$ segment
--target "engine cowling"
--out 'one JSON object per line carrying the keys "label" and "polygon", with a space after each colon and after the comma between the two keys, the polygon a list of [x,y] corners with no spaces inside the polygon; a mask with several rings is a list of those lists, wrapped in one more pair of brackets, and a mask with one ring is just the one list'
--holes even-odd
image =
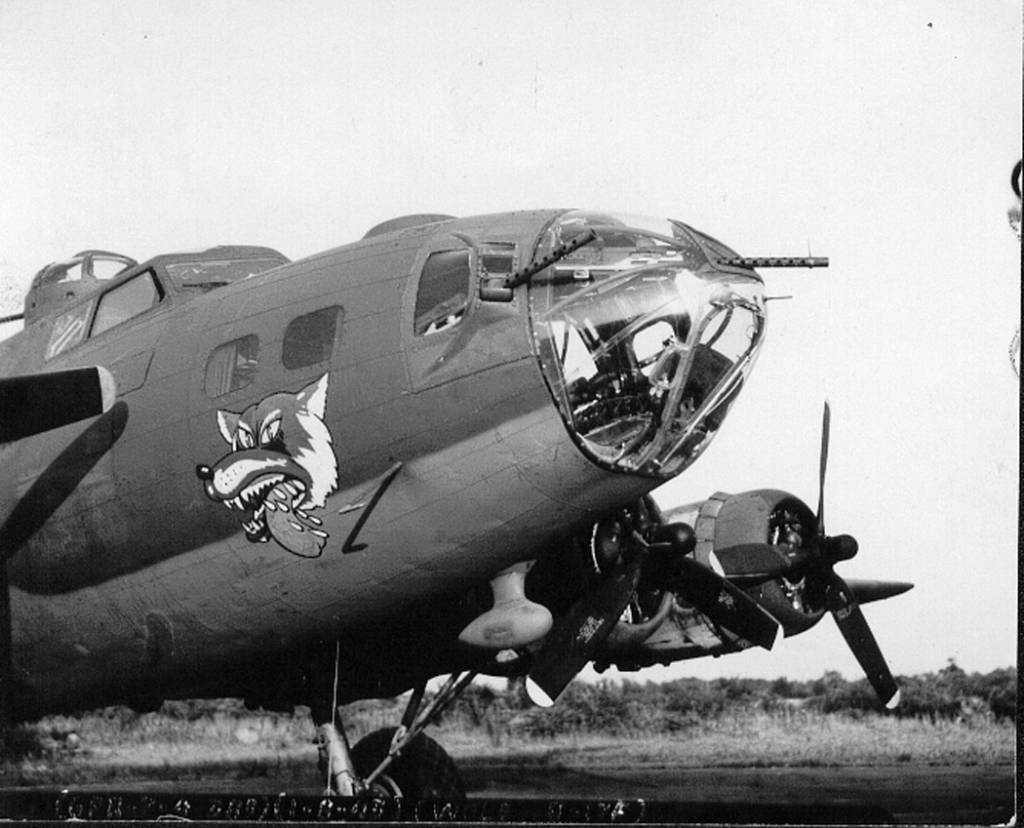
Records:
{"label": "engine cowling", "polygon": [[[798,634],[812,627],[826,612],[821,584],[817,584],[796,566],[814,534],[816,520],[813,512],[802,500],[783,490],[759,489],[734,495],[717,493],[699,506],[695,526],[697,541],[695,552],[697,560],[711,567],[742,587],[780,623],[786,636]],[[679,519],[674,512],[669,519]]]}
{"label": "engine cowling", "polygon": [[[779,623],[786,637],[808,630],[825,614],[824,587],[802,565],[815,530],[815,514],[800,498],[781,490],[760,489],[738,494],[717,493],[708,499],[660,514],[658,535],[685,533],[684,528],[692,529],[691,557],[739,586]],[[598,668],[614,664],[621,669],[635,669],[654,664],[707,655],[719,655],[747,648],[752,644],[710,619],[686,600],[671,562],[671,556],[653,557],[644,570],[636,597],[606,642]]]}

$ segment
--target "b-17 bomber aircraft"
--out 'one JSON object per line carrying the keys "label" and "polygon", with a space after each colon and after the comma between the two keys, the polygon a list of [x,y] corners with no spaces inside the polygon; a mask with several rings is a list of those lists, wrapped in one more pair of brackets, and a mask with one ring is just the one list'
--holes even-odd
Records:
{"label": "b-17 bomber aircraft", "polygon": [[[897,582],[843,581],[833,566],[858,552],[852,536],[825,534],[821,493],[816,511],[788,492],[766,488],[661,510],[650,493],[694,464],[717,434],[754,364],[765,333],[766,303],[758,268],[825,265],[825,259],[751,259],[681,222],[594,211],[549,209],[459,218],[431,213],[378,224],[362,240],[295,262],[268,248],[235,246],[135,260],[95,249],[46,267],[35,277],[25,302],[24,329],[0,344],[1,541],[5,562],[0,637],[3,712],[9,720],[118,703],[152,710],[166,698],[234,696],[271,710],[309,705],[317,728],[324,781],[338,793],[460,797],[461,783],[448,755],[422,731],[477,674],[524,678],[531,700],[549,706],[586,663],[625,670],[763,647],[832,615],[884,704],[895,706],[899,691],[858,605],[910,589]],[[350,747],[337,706],[357,699],[395,695],[412,690],[403,721]],[[820,460],[823,490],[829,423],[826,406]],[[424,692],[429,679],[451,675],[435,694]]]}

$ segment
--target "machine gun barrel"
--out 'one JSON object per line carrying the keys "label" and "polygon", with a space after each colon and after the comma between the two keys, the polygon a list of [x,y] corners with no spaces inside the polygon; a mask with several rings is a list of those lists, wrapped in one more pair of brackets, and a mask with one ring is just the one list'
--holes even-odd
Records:
{"label": "machine gun barrel", "polygon": [[829,257],[808,257],[737,257],[718,259],[719,264],[750,269],[759,268],[805,267],[809,268],[829,267]]}

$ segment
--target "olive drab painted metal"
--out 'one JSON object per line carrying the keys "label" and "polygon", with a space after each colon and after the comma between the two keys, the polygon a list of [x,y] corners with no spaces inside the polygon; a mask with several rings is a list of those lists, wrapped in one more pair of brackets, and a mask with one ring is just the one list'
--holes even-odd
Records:
{"label": "olive drab painted metal", "polygon": [[[458,219],[435,213],[384,222],[356,242],[293,262],[266,247],[221,247],[134,263],[71,297],[36,296],[56,304],[37,308],[23,331],[0,344],[4,377],[32,377],[96,365],[110,372],[117,400],[101,415],[0,445],[8,484],[0,490],[0,542],[7,558],[8,666],[3,672],[11,710],[19,716],[124,702],[144,709],[162,698],[205,695],[308,704],[336,651],[343,663],[340,700],[395,694],[442,672],[524,673],[540,640],[574,644],[581,618],[603,634],[589,637],[582,658],[627,667],[731,651],[757,639],[752,630],[726,630],[708,614],[742,628],[751,614],[702,611],[685,597],[719,595],[771,614],[772,601],[800,601],[787,591],[784,576],[823,566],[830,538],[801,535],[804,544],[783,547],[788,568],[762,583],[724,583],[714,557],[729,544],[767,541],[768,531],[799,533],[795,519],[771,504],[749,517],[734,496],[718,496],[692,510],[695,550],[684,532],[660,532],[665,519],[648,503],[651,489],[684,471],[713,440],[761,348],[765,311],[759,265],[682,223],[567,209],[512,212]],[[493,635],[512,613],[487,613],[508,591],[500,573],[522,573],[513,590],[516,612],[526,606],[543,621],[506,638]],[[627,528],[615,543],[593,550],[594,526],[612,516]],[[547,643],[541,662],[560,663],[559,645]],[[483,617],[488,634],[458,638]],[[817,621],[816,608],[782,625]],[[43,269],[48,286],[68,269]],[[887,584],[863,592],[875,597],[892,594]],[[545,683],[557,695],[563,678]]]}

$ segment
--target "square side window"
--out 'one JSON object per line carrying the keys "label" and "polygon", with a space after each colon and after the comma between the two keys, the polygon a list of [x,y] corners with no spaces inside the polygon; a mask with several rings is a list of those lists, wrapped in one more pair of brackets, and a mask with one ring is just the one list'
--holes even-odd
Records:
{"label": "square side window", "polygon": [[216,397],[244,387],[252,383],[258,366],[259,341],[257,336],[251,334],[218,346],[211,354],[207,362],[205,376],[205,391],[208,397]]}
{"label": "square side window", "polygon": [[329,360],[332,354],[337,333],[338,321],[343,309],[339,306],[331,306],[295,318],[288,325],[284,334],[281,359],[285,369],[297,369]]}

